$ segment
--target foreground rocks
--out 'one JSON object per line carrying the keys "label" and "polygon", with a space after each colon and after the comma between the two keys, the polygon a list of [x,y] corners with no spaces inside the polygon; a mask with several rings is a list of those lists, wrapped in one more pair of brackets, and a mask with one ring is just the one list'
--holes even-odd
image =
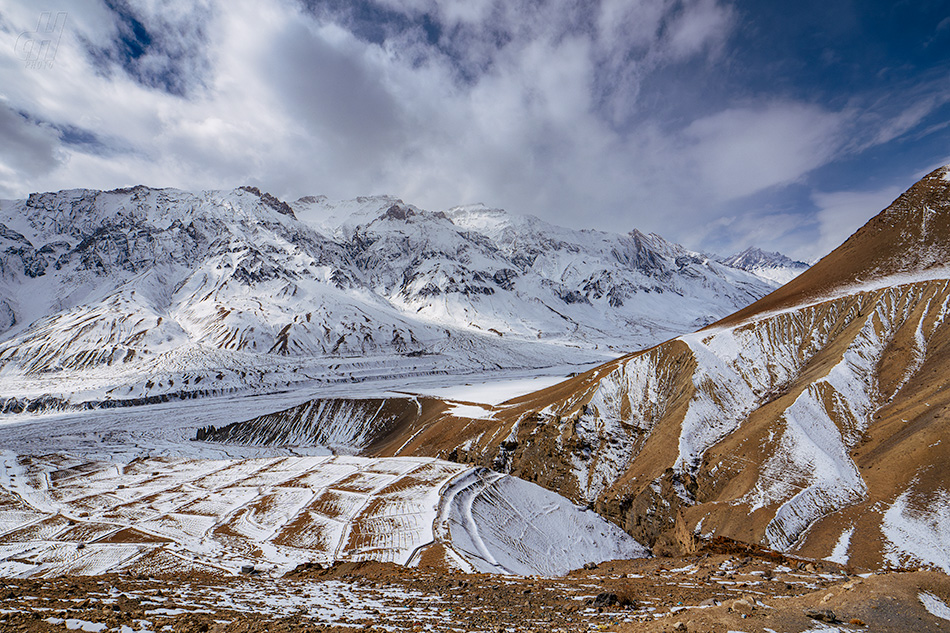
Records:
{"label": "foreground rocks", "polygon": [[167,631],[173,633],[213,633],[383,631],[564,631],[683,632],[771,631],[795,633],[812,630],[867,631],[946,631],[950,622],[929,612],[922,599],[938,606],[950,604],[950,579],[942,573],[926,571],[855,575],[837,565],[709,553],[692,557],[610,562],[558,578],[519,578],[480,574],[456,574],[435,568],[411,569],[380,563],[343,563],[325,569],[317,565],[303,566],[282,578],[261,576],[223,577],[189,575],[157,578],[118,575],[0,580],[0,631]]}

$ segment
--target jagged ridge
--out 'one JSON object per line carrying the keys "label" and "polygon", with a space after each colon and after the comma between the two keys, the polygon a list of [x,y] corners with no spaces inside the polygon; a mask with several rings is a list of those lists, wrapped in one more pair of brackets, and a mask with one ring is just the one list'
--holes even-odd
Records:
{"label": "jagged ridge", "polygon": [[784,284],[789,282],[809,267],[807,263],[794,260],[778,252],[768,252],[755,247],[750,247],[743,251],[719,260],[723,264],[750,272],[765,279]]}

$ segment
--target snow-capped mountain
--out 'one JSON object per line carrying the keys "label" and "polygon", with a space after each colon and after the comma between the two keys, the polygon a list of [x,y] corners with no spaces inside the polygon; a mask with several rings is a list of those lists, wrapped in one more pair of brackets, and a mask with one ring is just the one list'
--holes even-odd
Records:
{"label": "snow-capped mountain", "polygon": [[[689,549],[699,537],[724,536],[810,557],[831,559],[867,567],[928,564],[949,571],[947,504],[950,483],[945,466],[950,456],[944,419],[950,409],[948,392],[950,323],[950,166],[926,176],[832,253],[773,294],[710,327],[616,361],[523,400],[523,408],[495,414],[505,422],[494,436],[506,439],[485,451],[485,459],[502,459],[512,472],[588,503],[618,521],[634,536],[663,548]],[[476,439],[464,455],[478,454]]]}
{"label": "snow-capped mountain", "polygon": [[[292,205],[299,216],[346,246],[373,291],[401,309],[431,322],[531,340],[554,340],[569,345],[603,345],[619,349],[653,344],[663,339],[668,332],[713,321],[713,315],[728,305],[747,305],[751,297],[767,293],[771,287],[653,234],[645,235],[635,230],[625,235],[564,229],[529,216],[517,216],[478,205],[430,213],[387,197],[357,199],[355,203],[336,203],[299,201]],[[686,311],[673,316],[670,309],[675,305]]]}
{"label": "snow-capped mountain", "polygon": [[743,251],[719,260],[723,264],[750,272],[764,279],[775,282],[781,285],[791,281],[809,267],[807,263],[794,260],[778,252],[768,252],[755,247],[750,247]]}
{"label": "snow-capped mountain", "polygon": [[111,191],[69,190],[0,203],[0,375],[5,396],[20,396],[9,408],[46,396],[83,401],[137,402],[169,394],[192,395],[246,388],[265,389],[315,381],[584,362],[652,344],[710,322],[765,295],[772,287],[746,272],[725,266],[653,235],[573,231],[477,206],[432,213],[384,196],[336,202],[310,197],[288,204],[252,187],[195,193],[139,187]]}
{"label": "snow-capped mountain", "polygon": [[[950,165],[928,175],[826,257],[769,296],[708,327],[612,361],[556,385],[497,405],[422,404],[414,421],[382,425],[362,441],[363,454],[435,456],[493,467],[556,491],[611,518],[637,539],[659,551],[692,551],[701,539],[722,536],[808,557],[823,558],[868,568],[930,565],[950,572],[950,477],[945,466],[950,458],[946,421],[950,403]],[[314,415],[314,411],[351,410],[358,402],[309,404],[217,431],[253,443],[270,431],[302,432],[311,438],[334,428],[336,415]],[[389,400],[387,410],[397,411],[401,403]]]}

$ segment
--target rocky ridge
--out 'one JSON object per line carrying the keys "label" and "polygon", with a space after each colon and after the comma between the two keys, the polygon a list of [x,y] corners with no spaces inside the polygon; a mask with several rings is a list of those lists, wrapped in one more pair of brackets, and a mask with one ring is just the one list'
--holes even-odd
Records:
{"label": "rocky ridge", "polygon": [[718,260],[723,264],[750,272],[762,278],[782,284],[787,283],[809,268],[809,264],[794,260],[778,252],[768,252],[755,247],[750,247],[745,250],[728,257]]}

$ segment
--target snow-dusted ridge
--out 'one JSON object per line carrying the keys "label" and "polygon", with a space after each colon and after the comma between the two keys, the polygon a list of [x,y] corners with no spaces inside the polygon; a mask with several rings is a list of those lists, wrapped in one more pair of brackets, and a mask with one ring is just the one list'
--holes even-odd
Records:
{"label": "snow-dusted ridge", "polygon": [[[950,271],[945,269],[890,277],[843,290],[833,298],[771,313],[734,325],[712,328],[681,337],[696,365],[690,378],[693,392],[679,425],[678,452],[672,467],[684,478],[716,479],[718,471],[737,463],[757,471],[753,487],[730,503],[771,518],[764,527],[763,544],[782,551],[793,551],[816,521],[868,500],[868,487],[851,453],[870,425],[874,413],[899,391],[903,382],[883,390],[876,374],[895,338],[913,330],[917,347],[904,373],[909,377],[919,370],[929,344],[950,310]],[[602,455],[593,471],[589,461],[575,460],[575,476],[586,500],[593,501],[627,469],[640,438],[626,430],[630,423],[651,429],[638,418],[664,400],[655,385],[664,383],[666,367],[650,354],[633,357],[599,380],[586,413],[580,417],[578,428],[596,428],[602,433],[615,425],[610,450],[621,454],[622,460]],[[946,568],[948,560],[923,543],[947,541],[943,523],[913,517],[902,494],[885,514],[884,533],[889,538],[888,557],[894,561],[920,560]],[[763,442],[761,458],[723,456],[721,443],[756,432],[743,426],[758,409],[772,400],[776,421]],[[820,358],[823,369],[802,386],[796,386],[804,371]],[[625,428],[615,422],[621,409],[632,412]],[[682,490],[683,501],[692,506],[697,500]],[[776,399],[776,394],[787,394],[789,399]]]}
{"label": "snow-dusted ridge", "polygon": [[719,258],[720,262],[726,265],[747,271],[766,280],[782,284],[789,282],[809,267],[808,263],[794,260],[778,252],[768,252],[755,247],[750,247],[745,250],[725,258]]}
{"label": "snow-dusted ridge", "polygon": [[416,376],[589,362],[648,345],[708,323],[766,294],[774,286],[652,235],[574,231],[490,208],[467,207],[432,213],[384,196],[337,202],[314,196],[288,204],[252,187],[196,193],[141,187],[106,192],[81,189],[32,195],[26,200],[0,202],[0,375],[7,412],[31,407],[142,402],[245,390],[272,391],[296,385],[365,380],[396,374]]}

